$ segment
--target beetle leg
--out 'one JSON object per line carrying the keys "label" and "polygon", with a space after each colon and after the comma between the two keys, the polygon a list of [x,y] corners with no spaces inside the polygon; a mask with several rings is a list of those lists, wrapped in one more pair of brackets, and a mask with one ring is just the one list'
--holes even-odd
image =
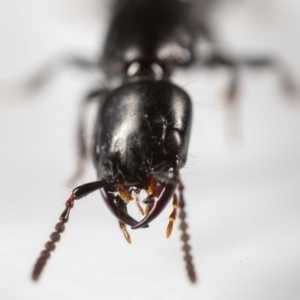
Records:
{"label": "beetle leg", "polygon": [[290,96],[296,96],[299,92],[299,87],[296,82],[295,82],[292,74],[288,67],[283,62],[278,59],[271,58],[267,57],[245,57],[247,58],[242,58],[240,64],[243,66],[250,68],[267,68],[272,70],[277,73],[280,81],[281,86],[285,93]]}
{"label": "beetle leg", "polygon": [[226,92],[225,97],[226,103],[229,105],[231,105],[235,103],[237,99],[238,87],[238,80],[239,76],[238,69],[236,66],[232,66],[230,69],[230,79],[229,86]]}
{"label": "beetle leg", "polygon": [[32,76],[24,82],[24,87],[26,91],[30,93],[38,91],[43,88],[44,88],[46,84],[58,74],[62,71],[71,67],[75,68],[82,71],[90,71],[98,67],[97,62],[81,56],[68,54],[67,55],[52,59],[38,70],[37,73]]}
{"label": "beetle leg", "polygon": [[119,224],[120,228],[122,231],[126,240],[130,245],[131,243],[131,238],[126,228],[126,224],[121,221],[119,221]]}
{"label": "beetle leg", "polygon": [[230,79],[228,88],[225,94],[225,98],[227,109],[227,116],[226,114],[228,124],[227,127],[229,136],[236,140],[241,138],[242,136],[242,127],[240,119],[239,103],[237,95],[238,93],[239,81],[240,73],[239,75],[240,69],[236,66],[232,66],[229,71],[230,71]]}
{"label": "beetle leg", "polygon": [[224,67],[228,69],[230,73],[230,81],[228,89],[226,93],[225,97],[227,104],[231,104],[235,102],[237,94],[238,88],[238,80],[239,72],[238,74],[239,69],[242,65],[242,63],[238,60],[228,57],[219,53],[214,53],[212,56],[202,62],[202,65],[207,68]]}
{"label": "beetle leg", "polygon": [[176,218],[176,215],[178,207],[177,200],[177,196],[175,192],[173,195],[173,201],[172,206],[173,204],[173,210],[169,217],[169,221],[166,232],[166,237],[169,238],[172,232],[174,222]]}
{"label": "beetle leg", "polygon": [[[281,61],[277,59],[266,57],[246,57],[234,58],[224,55],[220,53],[215,53],[207,59],[203,59],[205,60],[200,63],[205,67],[211,68],[214,67],[226,67],[232,70],[237,69],[241,67],[252,68],[266,68],[270,69],[274,71],[278,74],[281,85],[283,89],[288,95],[293,96],[297,95],[299,91],[299,87],[295,82],[291,73],[287,66]],[[237,89],[237,79],[235,79],[236,83],[233,83],[234,86],[230,87],[228,93],[229,98],[232,98],[232,94],[235,94]]]}
{"label": "beetle leg", "polygon": [[229,135],[235,139],[241,137],[240,128],[241,128],[240,121],[238,106],[238,99],[237,95],[239,86],[240,68],[243,65],[240,60],[235,59],[227,56],[220,53],[214,53],[212,56],[202,62],[202,66],[209,68],[220,67],[224,67],[228,70],[229,74],[229,85],[225,93],[225,103],[228,108],[228,127]]}
{"label": "beetle leg", "polygon": [[230,81],[228,89],[225,96],[226,103],[229,109],[228,114],[229,135],[236,139],[241,137],[241,124],[240,120],[238,102],[237,100],[238,86],[241,68],[254,69],[263,69],[261,68],[269,69],[275,72],[278,76],[281,87],[288,96],[296,96],[299,92],[299,87],[295,82],[290,70],[288,68],[283,62],[277,59],[266,57],[240,57],[236,58],[225,55],[219,52],[216,52],[210,57],[202,62],[202,66],[210,68],[215,67],[224,67],[228,69],[230,76]]}
{"label": "beetle leg", "polygon": [[107,94],[110,92],[106,89],[99,89],[101,90],[96,90],[89,93],[82,102],[80,106],[79,112],[77,134],[77,146],[78,151],[77,158],[78,156],[76,169],[72,177],[68,181],[68,185],[72,185],[78,181],[84,172],[85,162],[89,155],[89,147],[86,140],[86,118],[88,110],[88,105],[96,100],[102,102]]}

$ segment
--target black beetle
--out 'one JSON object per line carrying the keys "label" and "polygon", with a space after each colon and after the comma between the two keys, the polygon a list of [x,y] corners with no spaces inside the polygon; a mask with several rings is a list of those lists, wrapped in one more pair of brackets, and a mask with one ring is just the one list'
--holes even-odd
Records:
{"label": "black beetle", "polygon": [[[203,67],[226,67],[231,78],[227,93],[227,101],[231,104],[236,101],[238,73],[240,67],[275,67],[281,77],[284,88],[290,93],[295,88],[285,67],[273,59],[252,57],[236,58],[229,57],[219,50],[206,22],[205,14],[213,1],[198,1],[198,11],[194,9],[194,1],[164,0],[119,0],[114,3],[111,21],[101,58],[97,65],[103,72],[107,80],[111,85],[110,89],[100,88],[90,93],[85,99],[79,122],[79,135],[80,159],[76,176],[81,173],[83,159],[87,152],[84,138],[85,108],[87,103],[94,99],[98,100],[100,106],[94,132],[93,159],[99,181],[85,184],[74,189],[71,196],[66,203],[66,208],[62,214],[54,232],[37,261],[32,274],[33,280],[37,280],[63,230],[75,201],[97,190],[101,190],[105,202],[117,219],[126,239],[130,243],[131,239],[126,229],[127,224],[133,229],[147,227],[162,211],[173,197],[173,210],[169,218],[166,237],[170,236],[178,207],[186,269],[191,282],[196,282],[196,278],[187,229],[185,206],[183,195],[183,185],[178,171],[186,164],[192,119],[192,109],[191,100],[184,90],[170,81],[174,68],[185,68],[198,62]],[[204,38],[213,48],[207,57],[197,55],[196,47],[199,37]],[[128,214],[127,205],[128,201],[135,201],[144,218],[139,222]],[[69,60],[74,65],[81,68],[88,68],[93,65],[81,59]],[[148,196],[140,202],[140,193],[144,189]]]}

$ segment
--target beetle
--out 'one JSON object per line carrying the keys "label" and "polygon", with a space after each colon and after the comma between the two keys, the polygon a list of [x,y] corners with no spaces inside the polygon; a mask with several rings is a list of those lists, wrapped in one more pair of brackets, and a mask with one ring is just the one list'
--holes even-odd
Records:
{"label": "beetle", "polygon": [[[187,2],[176,0],[119,0],[114,3],[111,21],[100,61],[97,66],[103,71],[108,82],[115,82],[109,90],[100,87],[89,94],[84,101],[81,116],[79,120],[79,141],[80,155],[76,177],[81,173],[83,160],[87,150],[84,141],[86,105],[95,99],[100,103],[95,125],[93,143],[93,161],[99,180],[76,187],[67,201],[59,222],[36,262],[31,278],[37,281],[64,229],[75,200],[81,199],[96,190],[100,190],[104,200],[110,210],[115,216],[128,243],[132,240],[126,228],[127,224],[133,229],[146,228],[164,209],[169,202],[173,200],[173,210],[169,218],[166,234],[169,238],[179,208],[179,218],[184,255],[188,277],[192,283],[196,283],[196,275],[187,228],[185,204],[183,193],[184,188],[180,176],[180,169],[186,164],[192,120],[192,108],[191,99],[185,91],[170,80],[174,69],[188,67],[197,63],[204,67],[227,67],[231,79],[227,94],[227,102],[236,101],[238,73],[239,67],[275,67],[279,72],[284,88],[290,93],[293,89],[293,83],[286,69],[275,60],[267,57],[254,57],[232,58],[218,50],[204,18],[195,18],[193,1]],[[214,48],[208,56],[199,57],[196,48],[199,37],[205,38]],[[127,204],[133,200],[144,217],[139,221],[135,220],[127,211]],[[89,63],[77,58],[72,61],[75,66],[87,68]],[[204,15],[207,9],[208,1],[199,1],[200,12]],[[147,197],[140,202],[141,191],[146,191]]]}

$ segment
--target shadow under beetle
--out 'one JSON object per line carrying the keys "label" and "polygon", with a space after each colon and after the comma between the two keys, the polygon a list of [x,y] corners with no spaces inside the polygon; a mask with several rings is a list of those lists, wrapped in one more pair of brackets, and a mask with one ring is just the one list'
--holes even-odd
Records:
{"label": "shadow under beetle", "polygon": [[[99,180],[76,187],[66,203],[66,208],[60,216],[60,220],[35,265],[32,275],[33,281],[38,279],[65,226],[75,201],[97,190],[101,190],[105,203],[118,220],[126,240],[130,243],[131,239],[125,227],[129,225],[132,229],[145,228],[159,215],[169,202],[173,198],[173,208],[165,235],[170,236],[178,209],[185,264],[188,276],[191,282],[196,282],[196,276],[187,229],[185,205],[183,194],[183,185],[180,178],[180,169],[186,164],[192,119],[192,107],[190,98],[184,90],[171,82],[170,78],[173,70],[179,67],[187,67],[196,63],[204,67],[227,67],[231,79],[227,93],[228,104],[236,101],[238,73],[240,67],[271,67],[278,71],[285,89],[290,92],[294,87],[286,69],[276,61],[268,58],[231,58],[220,52],[211,34],[205,16],[210,5],[208,1],[198,1],[196,14],[193,1],[187,2],[172,0],[119,0],[114,3],[111,21],[100,62],[94,64],[80,58],[69,59],[67,64],[86,69],[96,66],[102,70],[108,82],[119,81],[118,85],[110,90],[101,88],[90,93],[83,103],[79,121],[79,160],[76,178],[82,173],[83,163],[87,150],[85,139],[85,116],[87,104],[94,99],[99,100],[99,109],[94,131],[93,150],[93,160]],[[205,39],[211,46],[212,50],[206,58],[197,55],[196,48],[199,38]],[[127,213],[127,203],[131,201],[135,201],[139,210],[144,217],[139,223]],[[49,76],[49,70],[44,70],[36,79],[44,82]],[[140,202],[140,194],[143,189],[148,196]]]}

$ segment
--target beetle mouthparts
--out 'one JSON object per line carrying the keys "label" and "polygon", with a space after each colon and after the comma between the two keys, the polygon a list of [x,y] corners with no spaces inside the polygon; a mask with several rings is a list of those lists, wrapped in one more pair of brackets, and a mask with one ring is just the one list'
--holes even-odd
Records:
{"label": "beetle mouthparts", "polygon": [[143,202],[149,205],[149,211],[145,217],[139,222],[131,227],[133,229],[137,229],[143,227],[148,224],[156,218],[163,210],[169,202],[171,199],[174,193],[177,186],[177,185],[172,182],[160,182],[157,186],[154,192],[146,198]]}

